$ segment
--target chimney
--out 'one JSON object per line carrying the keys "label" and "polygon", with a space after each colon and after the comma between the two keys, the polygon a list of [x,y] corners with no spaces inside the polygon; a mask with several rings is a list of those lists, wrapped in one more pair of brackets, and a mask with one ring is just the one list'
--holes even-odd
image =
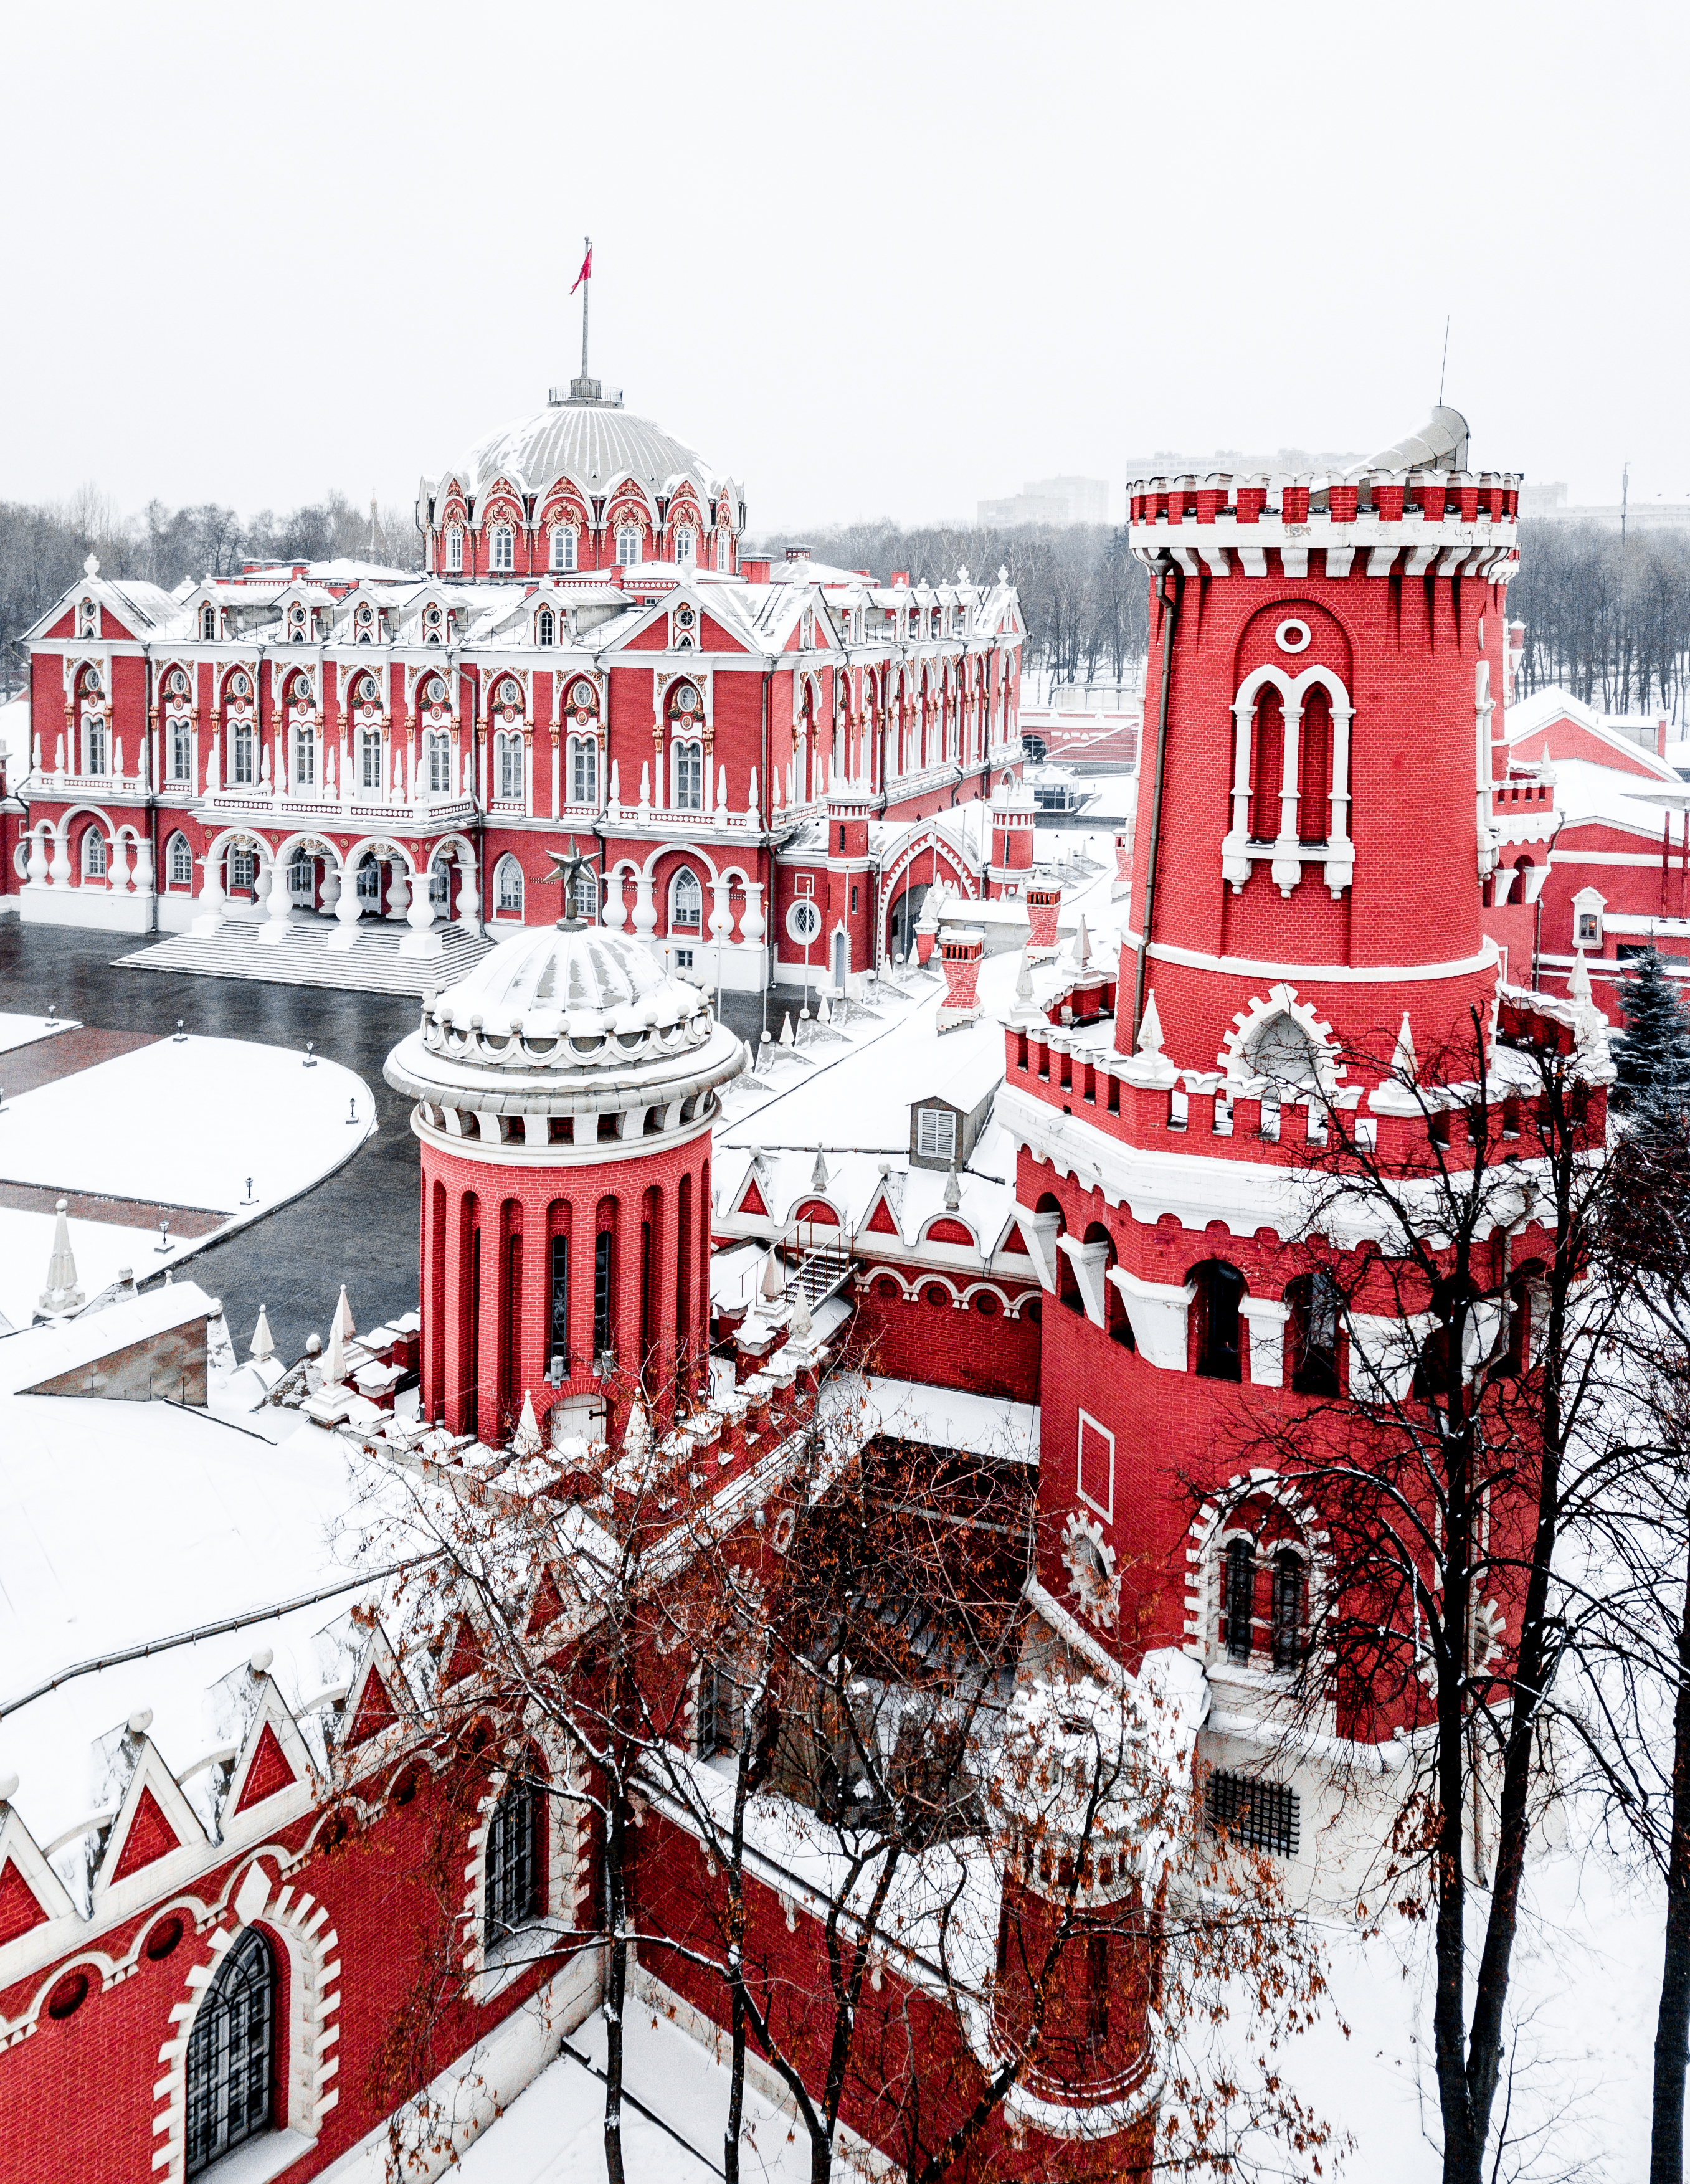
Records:
{"label": "chimney", "polygon": [[901,586],[907,587],[909,583],[909,574],[907,571],[895,571],[892,573],[890,581],[893,587]]}
{"label": "chimney", "polygon": [[796,544],[789,543],[784,549],[785,559],[789,563],[806,560],[812,558],[812,548],[807,544]]}
{"label": "chimney", "polygon": [[1032,960],[1042,960],[1056,953],[1057,943],[1057,916],[1061,896],[1060,887],[1042,882],[1024,889],[1024,899],[1028,906],[1029,926],[1029,953]]}
{"label": "chimney", "polygon": [[750,584],[768,584],[771,577],[771,561],[767,556],[746,556],[742,554],[740,558],[740,572],[745,582]]}
{"label": "chimney", "polygon": [[947,988],[945,999],[937,1012],[937,1026],[941,1031],[977,1020],[983,1011],[977,998],[977,981],[984,942],[981,928],[963,927],[947,930],[940,944],[941,961]]}

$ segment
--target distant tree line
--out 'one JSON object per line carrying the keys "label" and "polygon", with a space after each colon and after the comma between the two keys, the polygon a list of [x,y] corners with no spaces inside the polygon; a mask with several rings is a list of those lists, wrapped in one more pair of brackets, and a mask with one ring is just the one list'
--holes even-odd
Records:
{"label": "distant tree line", "polygon": [[1628,532],[1623,543],[1617,529],[1541,519],[1520,523],[1521,572],[1509,588],[1509,615],[1526,625],[1522,680],[1525,691],[1557,684],[1604,712],[1662,710],[1676,721],[1686,718],[1687,677],[1690,677],[1690,528]]}
{"label": "distant tree line", "polygon": [[373,515],[337,490],[280,516],[267,509],[245,518],[215,502],[173,509],[155,499],[137,515],[126,515],[95,488],[85,487],[65,503],[0,502],[0,688],[8,692],[27,677],[22,634],[77,578],[90,552],[98,556],[103,577],[152,582],[168,591],[184,582],[231,576],[245,560],[321,560],[344,557],[402,569],[421,568],[421,541],[410,510],[383,508]]}
{"label": "distant tree line", "polygon": [[789,543],[806,543],[820,563],[867,572],[883,582],[896,570],[908,570],[912,581],[951,582],[963,567],[972,578],[990,581],[1002,567],[1018,590],[1029,633],[1026,665],[1041,670],[1048,682],[1122,681],[1143,655],[1148,638],[1148,578],[1128,550],[1125,531],[1103,525],[903,527],[884,519],[818,530],[767,534],[759,549],[779,558]]}

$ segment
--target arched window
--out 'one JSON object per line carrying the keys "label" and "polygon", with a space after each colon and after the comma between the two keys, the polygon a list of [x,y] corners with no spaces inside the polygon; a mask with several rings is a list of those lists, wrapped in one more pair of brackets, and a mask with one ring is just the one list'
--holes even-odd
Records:
{"label": "arched window", "polygon": [[616,533],[616,555],[618,566],[631,566],[639,564],[642,555],[642,533],[637,526],[628,525],[619,528]]}
{"label": "arched window", "polygon": [[427,750],[428,783],[431,794],[449,794],[451,788],[451,752],[449,733],[442,730],[430,732],[426,738]]}
{"label": "arched window", "polygon": [[702,924],[702,889],[698,878],[689,867],[683,867],[676,875],[671,888],[670,924],[672,931],[697,933]]}
{"label": "arched window", "polygon": [[521,917],[523,911],[523,877],[522,868],[514,856],[507,855],[500,861],[497,870],[495,883],[496,914],[504,916]]}
{"label": "arched window", "polygon": [[505,733],[498,736],[498,794],[502,801],[521,801],[523,794],[523,743],[521,734]]}
{"label": "arched window", "polygon": [[675,533],[675,560],[678,565],[691,566],[696,561],[696,534],[689,526],[683,526],[678,528]]}
{"label": "arched window", "polygon": [[85,772],[91,776],[104,776],[107,771],[108,741],[106,720],[103,714],[91,713],[86,716]]}
{"label": "arched window", "polygon": [[491,557],[490,565],[493,571],[499,573],[510,573],[514,566],[514,534],[508,526],[499,526],[493,529],[490,540]]}
{"label": "arched window", "polygon": [[542,647],[552,647],[555,640],[555,616],[551,608],[542,608],[537,618],[537,642]]}
{"label": "arched window", "polygon": [[1196,1292],[1191,1307],[1196,1334],[1196,1371],[1201,1375],[1238,1382],[1241,1378],[1240,1331],[1245,1284],[1241,1273],[1224,1262],[1209,1259],[1193,1271]]}
{"label": "arched window", "polygon": [[549,538],[549,566],[554,572],[573,572],[577,566],[577,538],[573,528],[558,524],[552,528]]}
{"label": "arched window", "polygon": [[675,809],[685,811],[702,811],[704,807],[704,756],[702,742],[683,741],[672,745],[672,803]]}
{"label": "arched window", "polygon": [[316,780],[316,734],[315,723],[296,722],[293,731],[293,783],[296,788],[315,786]]}
{"label": "arched window", "polygon": [[1248,1663],[1252,1646],[1256,1562],[1254,1543],[1248,1538],[1235,1537],[1227,1543],[1223,1567],[1220,1639],[1230,1661],[1241,1665]]}
{"label": "arched window", "polygon": [[716,567],[718,572],[728,572],[731,569],[731,538],[724,525],[718,524],[716,543]]}
{"label": "arched window", "polygon": [[382,785],[382,740],[380,727],[368,727],[360,732],[360,783],[365,789],[379,790]]}
{"label": "arched window", "polygon": [[232,785],[253,785],[255,781],[255,735],[252,722],[238,720],[231,727],[230,735],[231,762],[230,779]]}
{"label": "arched window", "polygon": [[1266,1078],[1279,1091],[1291,1097],[1320,1089],[1319,1051],[1313,1039],[1292,1016],[1280,1009],[1260,1022],[1245,1043],[1245,1060],[1252,1075]]}
{"label": "arched window", "polygon": [[1286,1329],[1291,1385],[1295,1391],[1308,1395],[1335,1396],[1339,1392],[1338,1362],[1339,1292],[1336,1280],[1327,1269],[1318,1268],[1293,1280],[1285,1294],[1291,1311]]}
{"label": "arched window", "polygon": [[449,572],[461,572],[463,566],[463,533],[460,526],[455,525],[449,527],[447,534],[447,566]]}
{"label": "arched window", "polygon": [[215,641],[216,637],[216,617],[215,606],[208,603],[203,607],[201,618],[202,640],[207,642]]}
{"label": "arched window", "polygon": [[249,1927],[228,1951],[194,2018],[186,2058],[185,2126],[186,2176],[192,2179],[235,2148],[268,2131],[273,2125],[276,2028],[276,1967],[271,1948],[261,1932]]}
{"label": "arched window", "polygon": [[539,1801],[530,1782],[513,1779],[499,1798],[488,1825],[485,1858],[484,1943],[490,1949],[537,1916],[540,1908]]}
{"label": "arched window", "polygon": [[177,715],[170,719],[169,754],[170,777],[176,781],[188,781],[192,775],[192,733],[191,721]]}
{"label": "arched window", "polygon": [[193,860],[191,846],[187,838],[179,832],[171,836],[167,850],[166,866],[168,884],[172,888],[191,888],[193,876]]}
{"label": "arched window", "polygon": [[1284,709],[1280,690],[1271,684],[1263,687],[1258,696],[1252,733],[1250,836],[1259,842],[1276,840],[1280,832],[1284,755]]}
{"label": "arched window", "polygon": [[570,739],[571,786],[570,799],[574,804],[596,805],[598,800],[598,745],[596,737],[577,736]]}
{"label": "arched window", "polygon": [[103,879],[107,877],[109,866],[109,844],[98,827],[90,827],[84,834],[82,847],[82,863],[85,878]]}
{"label": "arched window", "polygon": [[1298,783],[1299,838],[1305,844],[1324,844],[1330,834],[1332,742],[1332,719],[1330,697],[1325,688],[1317,683],[1304,694],[1300,734]]}
{"label": "arched window", "polygon": [[1306,1653],[1307,1570],[1302,1557],[1293,1548],[1283,1546],[1275,1553],[1272,1567],[1272,1610],[1271,1638],[1273,1667],[1278,1670],[1290,1672],[1301,1669]]}

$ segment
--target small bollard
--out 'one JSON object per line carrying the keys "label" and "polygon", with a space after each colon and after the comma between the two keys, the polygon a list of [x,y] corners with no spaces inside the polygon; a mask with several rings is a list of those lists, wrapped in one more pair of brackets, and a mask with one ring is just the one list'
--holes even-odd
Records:
{"label": "small bollard", "polygon": [[313,1042],[307,1042],[304,1067],[310,1067],[316,1066]]}
{"label": "small bollard", "polygon": [[253,1178],[249,1176],[246,1180],[246,1195],[240,1203],[248,1206],[257,1203],[253,1189]]}
{"label": "small bollard", "polygon": [[186,1043],[187,1037],[184,1028],[184,1020],[178,1019],[172,1043]]}
{"label": "small bollard", "polygon": [[357,1121],[356,1103],[355,1095],[349,1099],[349,1109],[346,1122],[349,1126],[355,1125]]}
{"label": "small bollard", "polygon": [[160,1242],[155,1248],[155,1254],[165,1254],[172,1248],[168,1235],[168,1217],[160,1220],[159,1226]]}

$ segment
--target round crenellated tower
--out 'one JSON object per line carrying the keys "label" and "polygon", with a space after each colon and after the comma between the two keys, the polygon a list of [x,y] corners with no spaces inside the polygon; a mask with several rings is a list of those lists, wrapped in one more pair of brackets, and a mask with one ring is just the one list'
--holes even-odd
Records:
{"label": "round crenellated tower", "polygon": [[503,941],[460,983],[424,1003],[421,1024],[388,1057],[386,1079],[416,1101],[411,1124],[421,1145],[421,1401],[424,1417],[496,1446],[510,1439],[527,1398],[553,1441],[616,1433],[637,1391],[661,1419],[703,1368],[707,1340],[711,1134],[720,1087],[745,1065],[743,1042],[717,1022],[700,988],[663,972],[639,942],[573,918]]}
{"label": "round crenellated tower", "polygon": [[1146,478],[1129,486],[1129,545],[1152,573],[1152,622],[1128,948],[1140,960],[1118,1023],[1120,1050],[1131,1053],[1150,989],[1169,1050],[1187,1065],[1246,1076],[1264,987],[1289,980],[1336,1046],[1387,1056],[1406,1007],[1421,1056],[1468,1037],[1470,1010],[1489,1012],[1498,958],[1484,924],[1500,884],[1492,783],[1502,773],[1501,705],[1508,655],[1506,585],[1517,569],[1517,478],[1466,471],[1466,422],[1441,408],[1425,429],[1347,476]]}

